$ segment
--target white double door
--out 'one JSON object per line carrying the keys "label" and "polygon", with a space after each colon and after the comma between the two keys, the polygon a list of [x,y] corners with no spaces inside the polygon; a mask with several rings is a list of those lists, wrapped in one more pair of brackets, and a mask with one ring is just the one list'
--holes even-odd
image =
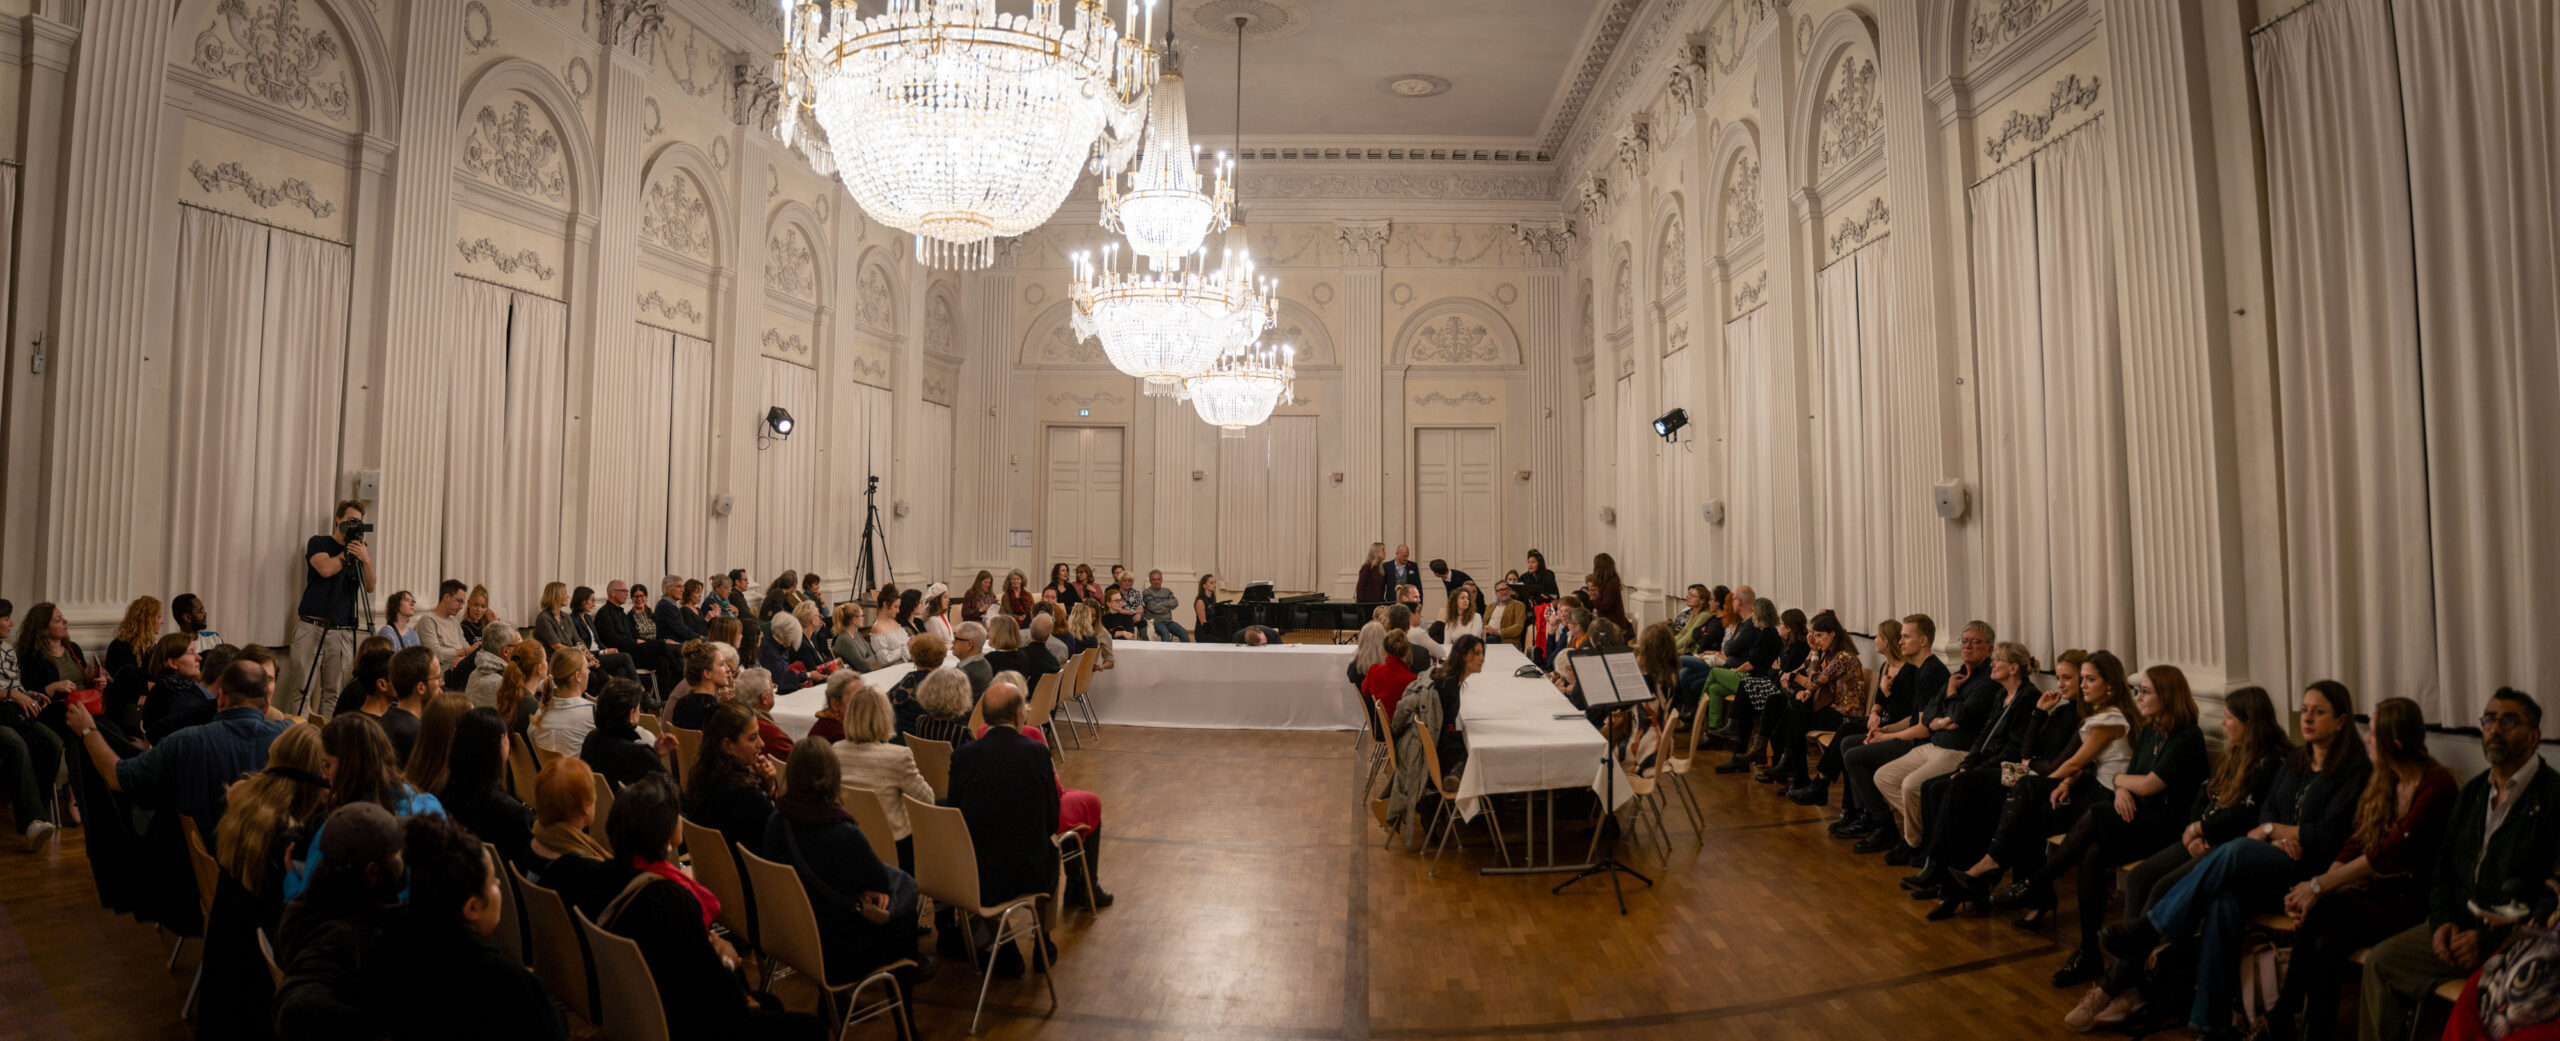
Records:
{"label": "white double door", "polygon": [[1090,564],[1098,576],[1107,576],[1110,564],[1125,562],[1125,436],[1121,427],[1051,426],[1046,431],[1044,502],[1041,572],[1032,582],[1034,589],[1046,584],[1046,569],[1053,563]]}
{"label": "white double door", "polygon": [[[1414,431],[1414,554],[1417,561],[1444,558],[1452,568],[1466,571],[1488,590],[1501,573],[1501,527],[1497,475],[1500,460],[1497,429],[1490,427],[1421,428]],[[1441,604],[1441,585],[1426,572],[1422,579],[1426,604],[1435,612]]]}

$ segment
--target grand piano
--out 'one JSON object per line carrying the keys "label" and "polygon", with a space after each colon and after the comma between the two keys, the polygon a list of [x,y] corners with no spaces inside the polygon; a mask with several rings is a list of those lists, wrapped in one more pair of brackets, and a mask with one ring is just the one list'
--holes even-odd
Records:
{"label": "grand piano", "polygon": [[1270,583],[1256,582],[1247,586],[1237,601],[1221,601],[1214,609],[1225,632],[1239,632],[1247,625],[1260,625],[1284,632],[1313,629],[1340,633],[1357,631],[1385,604],[1333,600],[1320,592],[1282,597],[1275,596]]}

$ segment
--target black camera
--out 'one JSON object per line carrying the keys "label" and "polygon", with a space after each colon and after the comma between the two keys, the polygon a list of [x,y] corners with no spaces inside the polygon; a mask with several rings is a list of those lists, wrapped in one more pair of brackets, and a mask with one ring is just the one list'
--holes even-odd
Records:
{"label": "black camera", "polygon": [[341,541],[350,542],[358,540],[375,530],[376,526],[360,518],[351,518],[338,524]]}

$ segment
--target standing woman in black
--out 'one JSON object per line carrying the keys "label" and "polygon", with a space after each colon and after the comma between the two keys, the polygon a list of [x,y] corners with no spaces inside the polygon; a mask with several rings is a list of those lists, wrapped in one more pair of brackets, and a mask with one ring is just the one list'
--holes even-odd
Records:
{"label": "standing woman in black", "polygon": [[1521,573],[1520,582],[1523,596],[1532,606],[1554,602],[1559,597],[1559,588],[1553,571],[1549,568],[1542,552],[1536,548],[1526,552],[1527,568]]}

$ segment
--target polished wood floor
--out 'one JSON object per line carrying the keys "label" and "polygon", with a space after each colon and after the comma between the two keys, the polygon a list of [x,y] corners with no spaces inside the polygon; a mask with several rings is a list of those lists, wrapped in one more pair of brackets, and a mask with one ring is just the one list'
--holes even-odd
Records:
{"label": "polished wood floor", "polygon": [[[2062,952],[2049,936],[2019,931],[1998,918],[1927,923],[1878,857],[1854,857],[1822,832],[1821,817],[1740,776],[1693,775],[1710,823],[1694,837],[1675,808],[1672,856],[1629,848],[1629,860],[1659,884],[1629,892],[1632,914],[1621,918],[1604,884],[1550,896],[1556,877],[1479,877],[1495,857],[1479,824],[1429,878],[1422,858],[1380,848],[1381,835],[1356,797],[1360,773],[1349,734],[1111,729],[1068,754],[1067,783],[1102,793],[1106,808],[1105,886],[1120,898],[1109,911],[1067,915],[1054,1014],[1036,978],[995,981],[984,1034],[999,1038],[1581,1038],[1617,1040],[1717,1037],[1851,1039],[1884,1027],[1895,1041],[2053,1037],[2076,994],[2045,985]],[[192,943],[174,971],[164,968],[169,945],[149,928],[97,910],[76,828],[41,856],[0,850],[0,1038],[159,1039],[187,1035],[178,1013],[197,957]],[[979,977],[955,964],[919,992],[919,1023],[925,1037],[962,1037]],[[796,1007],[814,1007],[812,993],[787,978],[776,988]],[[1578,849],[1587,832],[1569,822],[1559,839]],[[876,1023],[858,1036],[894,1036]]]}

